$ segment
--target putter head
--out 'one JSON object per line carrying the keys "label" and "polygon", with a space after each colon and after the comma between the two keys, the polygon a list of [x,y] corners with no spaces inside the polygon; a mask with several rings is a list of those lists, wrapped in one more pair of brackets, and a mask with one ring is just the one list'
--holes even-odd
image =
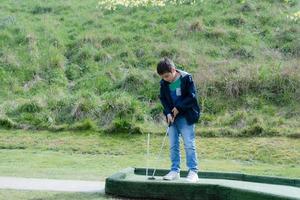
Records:
{"label": "putter head", "polygon": [[153,176],[149,177],[148,176],[148,180],[155,180],[155,177]]}

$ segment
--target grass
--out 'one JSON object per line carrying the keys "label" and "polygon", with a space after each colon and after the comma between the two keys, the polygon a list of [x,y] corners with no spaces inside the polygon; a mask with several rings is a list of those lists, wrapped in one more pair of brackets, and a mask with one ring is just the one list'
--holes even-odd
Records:
{"label": "grass", "polygon": [[[136,167],[146,167],[147,163],[146,150],[146,135],[135,135],[135,136],[120,134],[113,136],[106,134],[97,134],[90,132],[81,133],[75,132],[63,132],[55,135],[50,132],[39,132],[5,131],[1,133],[0,145],[2,161],[0,165],[0,175],[53,178],[77,179],[92,180],[102,180],[113,173],[129,166]],[[202,170],[235,171],[265,175],[273,175],[293,177],[299,177],[299,169],[296,167],[299,163],[300,146],[298,140],[277,137],[271,138],[246,138],[242,139],[234,138],[203,138],[197,137],[197,148],[200,164]],[[161,143],[163,136],[157,135],[151,135],[151,142],[150,155],[148,159],[149,166],[164,168],[169,168],[169,161],[167,147],[165,147],[163,158],[158,164],[156,159]],[[183,159],[182,167],[185,169],[183,148],[181,148]]]}
{"label": "grass", "polygon": [[25,191],[5,190],[0,190],[0,200],[11,199],[11,200],[26,199],[31,199],[50,200],[54,200],[58,199],[65,200],[83,200],[87,199],[92,200],[103,200],[101,199],[110,200],[117,200],[122,198],[116,198],[105,195],[98,193],[73,193],[53,192],[47,192],[43,191],[41,192]]}
{"label": "grass", "polygon": [[[163,125],[163,118],[157,97],[159,77],[155,72],[155,66],[161,57],[167,56],[173,59],[179,68],[191,72],[198,89],[198,97],[206,120],[199,122],[206,127],[208,136],[250,136],[254,135],[271,136],[299,135],[299,90],[300,86],[299,67],[299,20],[292,20],[288,17],[299,10],[299,1],[258,1],[254,2],[237,0],[227,1],[200,1],[192,5],[188,4],[131,8],[119,7],[113,12],[98,6],[98,0],[92,0],[87,2],[75,1],[54,1],[40,2],[33,0],[25,2],[4,0],[0,7],[0,79],[1,83],[0,96],[0,127],[8,129],[68,130],[94,130],[107,131],[120,129],[119,125],[131,127],[130,131],[147,132],[154,133],[157,124]],[[264,125],[251,124],[252,115],[256,115],[263,120]],[[239,122],[234,113],[245,112],[244,121]],[[226,127],[226,131],[220,130],[219,127]],[[120,118],[127,123],[119,123]],[[281,123],[273,124],[277,119]]]}
{"label": "grass", "polygon": [[[109,176],[122,169],[129,167],[147,167],[147,162],[149,167],[169,168],[170,163],[166,146],[161,159],[158,164],[157,157],[163,137],[164,136],[157,134],[152,134],[150,142],[150,155],[147,159],[146,152],[146,135],[141,135],[119,134],[113,135],[93,132],[89,131],[81,132],[56,132],[56,133],[45,131],[11,131],[1,130],[0,135],[0,155],[1,159],[0,168],[0,176],[5,176],[37,178],[104,181]],[[282,137],[271,137],[266,138],[262,137],[244,138],[203,138],[198,136],[196,140],[200,169],[207,171],[215,171],[236,172],[260,175],[300,178],[299,164],[300,148],[298,140]],[[47,192],[29,191],[5,190],[0,189],[0,199],[41,199],[49,200],[54,199],[118,199],[106,195],[95,193],[88,194],[80,193]],[[183,149],[181,146],[182,160],[182,169],[185,170],[185,158]]]}
{"label": "grass", "polygon": [[[158,99],[159,76],[155,72],[155,66],[161,57],[167,56],[173,59],[179,68],[191,72],[198,89],[197,96],[202,107],[203,114],[196,131],[201,170],[233,171],[253,174],[282,176],[299,178],[299,167],[300,148],[298,139],[300,135],[300,110],[299,31],[299,20],[291,20],[290,16],[299,11],[299,2],[295,0],[231,1],[198,1],[193,5],[188,4],[131,8],[119,7],[113,12],[98,6],[98,0],[85,1],[73,0],[58,1],[52,0],[42,2],[34,0],[22,1],[2,0],[0,9],[0,175],[43,178],[101,180],[119,170],[129,166],[146,167],[146,133],[151,133],[151,153],[148,166],[169,168],[168,151],[163,154],[163,160],[158,164],[155,159],[165,130],[161,106]],[[80,194],[0,190],[0,199],[111,199],[99,194]]]}
{"label": "grass", "polygon": [[[92,156],[92,155],[73,154],[54,152],[41,152],[26,150],[1,150],[1,157],[3,157],[3,161],[0,167],[1,171],[1,176],[9,176],[35,178],[67,179],[76,180],[92,180],[103,181],[109,176],[122,169],[129,167],[146,167],[147,160],[145,155],[135,155],[117,156],[109,155],[105,156],[101,155]],[[299,170],[297,160],[293,163],[275,164],[271,162],[267,163],[256,161],[243,160],[238,157],[234,159],[216,158],[212,155],[207,158],[200,158],[200,166],[202,170],[209,171],[219,171],[236,172],[260,175],[277,176],[299,178]],[[168,168],[170,163],[167,155],[163,155],[163,160],[157,163],[156,158],[157,154],[153,154],[149,159],[149,165],[153,167]],[[182,166],[185,170],[185,160],[183,160]]]}

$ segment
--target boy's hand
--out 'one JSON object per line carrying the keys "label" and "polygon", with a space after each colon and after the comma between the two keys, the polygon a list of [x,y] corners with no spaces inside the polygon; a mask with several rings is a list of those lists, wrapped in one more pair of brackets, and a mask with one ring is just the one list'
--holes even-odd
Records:
{"label": "boy's hand", "polygon": [[167,117],[167,122],[168,124],[172,124],[174,121],[174,119],[172,115],[170,114],[168,114]]}
{"label": "boy's hand", "polygon": [[179,112],[177,108],[175,106],[172,110],[172,111],[174,118],[176,117]]}

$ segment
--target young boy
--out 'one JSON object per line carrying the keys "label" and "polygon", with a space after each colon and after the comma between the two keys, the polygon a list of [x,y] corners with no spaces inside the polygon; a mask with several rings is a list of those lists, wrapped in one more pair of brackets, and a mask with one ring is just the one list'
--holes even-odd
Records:
{"label": "young boy", "polygon": [[183,138],[186,156],[186,164],[189,169],[189,172],[187,177],[187,181],[192,182],[198,181],[198,177],[197,172],[198,170],[197,157],[195,145],[195,124],[198,120],[200,116],[200,110],[196,96],[195,86],[191,75],[186,72],[176,69],[173,61],[167,58],[163,58],[157,65],[157,72],[162,79],[160,82],[160,99],[164,109],[164,113],[168,124],[170,124],[169,135],[170,148],[171,170],[168,174],[163,177],[164,180],[175,180],[180,178],[180,151],[179,142],[180,144],[179,135]]}

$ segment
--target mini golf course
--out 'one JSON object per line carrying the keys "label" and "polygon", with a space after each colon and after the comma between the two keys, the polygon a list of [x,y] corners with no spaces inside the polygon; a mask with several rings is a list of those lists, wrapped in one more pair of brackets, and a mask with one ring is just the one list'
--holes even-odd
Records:
{"label": "mini golf course", "polygon": [[159,199],[190,200],[300,200],[300,179],[296,179],[275,177],[260,176],[237,173],[207,172],[199,172],[199,181],[196,183],[190,183],[185,180],[187,174],[186,170],[181,172],[181,179],[174,181],[166,181],[162,180],[162,176],[166,174],[169,170],[157,169],[155,173],[155,180],[149,180],[149,177],[153,174],[153,169],[148,169],[148,176],[146,176],[147,170],[143,168],[127,168],[107,178],[105,185],[105,192],[108,194],[122,197],[133,198]]}

